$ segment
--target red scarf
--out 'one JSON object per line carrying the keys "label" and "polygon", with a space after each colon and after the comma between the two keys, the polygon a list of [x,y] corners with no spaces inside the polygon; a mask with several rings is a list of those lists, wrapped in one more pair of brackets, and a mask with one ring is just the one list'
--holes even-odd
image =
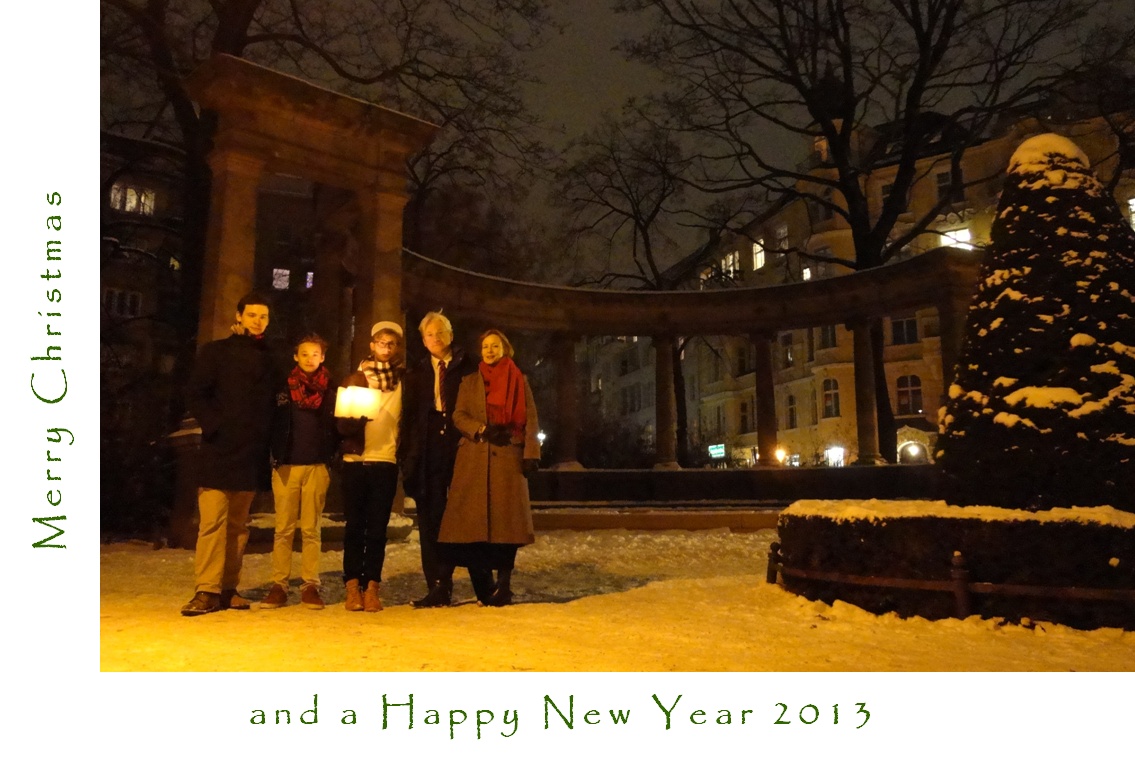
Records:
{"label": "red scarf", "polygon": [[523,435],[527,419],[524,376],[509,357],[503,357],[497,363],[490,365],[482,361],[478,366],[486,388],[487,422],[491,424],[506,424],[512,431],[514,436]]}
{"label": "red scarf", "polygon": [[329,384],[330,374],[326,366],[321,366],[315,371],[309,374],[305,372],[297,365],[288,376],[288,385],[293,405],[305,409],[319,409],[321,405]]}

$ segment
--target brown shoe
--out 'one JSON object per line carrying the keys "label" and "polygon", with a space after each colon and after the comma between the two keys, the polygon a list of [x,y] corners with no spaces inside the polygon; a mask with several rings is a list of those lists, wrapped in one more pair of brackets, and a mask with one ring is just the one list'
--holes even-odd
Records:
{"label": "brown shoe", "polygon": [[267,595],[260,601],[259,605],[261,609],[276,609],[287,605],[288,596],[286,588],[278,584],[273,584]]}
{"label": "brown shoe", "polygon": [[190,617],[215,612],[222,609],[219,595],[215,593],[200,591],[195,594],[193,598],[181,608],[181,615]]}
{"label": "brown shoe", "polygon": [[358,579],[351,579],[346,582],[346,590],[345,609],[348,611],[362,611],[364,608],[363,598],[360,589]]}
{"label": "brown shoe", "polygon": [[380,593],[381,583],[374,581],[369,581],[368,585],[363,597],[364,610],[367,612],[375,612],[383,610],[383,606],[380,597]]}
{"label": "brown shoe", "polygon": [[251,604],[249,600],[239,595],[235,589],[222,590],[220,597],[220,604],[222,609],[241,610],[247,610],[251,608]]}
{"label": "brown shoe", "polygon": [[314,585],[307,585],[302,588],[301,593],[301,604],[309,609],[318,610],[324,609],[325,604],[320,595],[318,587]]}

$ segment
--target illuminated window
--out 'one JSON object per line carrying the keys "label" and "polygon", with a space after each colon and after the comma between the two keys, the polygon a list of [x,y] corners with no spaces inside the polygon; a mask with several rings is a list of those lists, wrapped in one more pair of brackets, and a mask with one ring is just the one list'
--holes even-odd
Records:
{"label": "illuminated window", "polygon": [[791,333],[786,333],[781,335],[780,339],[781,351],[781,369],[791,368],[794,363],[793,346],[793,338]]}
{"label": "illuminated window", "polygon": [[812,270],[810,266],[805,266],[802,270],[802,278],[805,282],[811,280],[812,276]]}
{"label": "illuminated window", "polygon": [[826,449],[824,453],[824,458],[827,465],[835,467],[842,467],[845,463],[845,449],[841,447],[837,447],[833,446]]}
{"label": "illuminated window", "polygon": [[764,267],[766,262],[763,238],[752,243],[752,265],[754,272]]}
{"label": "illuminated window", "polygon": [[290,272],[288,269],[274,268],[272,272],[272,288],[278,290],[285,290],[289,288],[290,282]]}
{"label": "illuminated window", "polygon": [[740,262],[740,255],[739,251],[732,251],[722,258],[721,263],[722,272],[724,276],[735,277],[738,275],[741,269]]}
{"label": "illuminated window", "polygon": [[313,285],[314,279],[314,272],[306,272],[305,287],[310,289]]}
{"label": "illuminated window", "polygon": [[775,249],[783,250],[789,248],[789,233],[787,225],[781,225],[776,229],[775,236]]}
{"label": "illuminated window", "polygon": [[897,415],[917,415],[923,412],[921,381],[919,376],[915,375],[908,375],[897,378]]}
{"label": "illuminated window", "polygon": [[154,211],[155,194],[154,190],[138,186],[130,185],[123,182],[118,182],[111,187],[110,196],[110,206],[116,210],[143,215],[153,215]]}
{"label": "illuminated window", "polygon": [[829,418],[840,417],[840,405],[838,381],[830,378],[823,381],[823,418]]}
{"label": "illuminated window", "polygon": [[1129,221],[1134,228],[1135,226],[1135,198],[1132,198],[1127,201],[1128,207],[1129,217]]}
{"label": "illuminated window", "polygon": [[949,230],[941,232],[942,244],[944,246],[954,247],[962,249],[974,249],[971,243],[972,235],[968,228],[963,227],[959,229]]}

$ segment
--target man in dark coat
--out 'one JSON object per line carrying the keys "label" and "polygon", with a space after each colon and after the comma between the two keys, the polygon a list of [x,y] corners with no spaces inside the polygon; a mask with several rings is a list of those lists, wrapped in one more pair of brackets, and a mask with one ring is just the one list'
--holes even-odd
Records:
{"label": "man in dark coat", "polygon": [[[450,321],[438,311],[426,313],[418,329],[429,355],[414,366],[405,379],[400,458],[406,494],[415,500],[417,511],[422,565],[428,591],[424,597],[411,603],[416,607],[441,607],[450,605],[452,593],[452,567],[444,566],[438,555],[437,539],[446,505],[460,434],[454,426],[452,416],[462,378],[477,370],[477,361],[452,344],[454,335]],[[471,571],[470,576],[478,599],[486,598],[493,592],[491,571]]]}
{"label": "man in dark coat", "polygon": [[238,302],[232,336],[203,345],[186,388],[188,407],[202,428],[198,501],[200,520],[195,559],[196,593],[180,612],[189,617],[226,609],[248,609],[250,603],[236,592],[248,533],[249,510],[256,491],[270,489],[269,445],[274,391],[277,381],[275,365],[263,336],[269,321],[268,301],[252,292]]}

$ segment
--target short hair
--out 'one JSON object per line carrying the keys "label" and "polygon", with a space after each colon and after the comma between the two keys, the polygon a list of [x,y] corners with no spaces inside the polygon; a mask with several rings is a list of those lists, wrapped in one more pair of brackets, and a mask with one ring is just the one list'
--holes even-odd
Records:
{"label": "short hair", "polygon": [[371,343],[377,342],[382,335],[387,335],[393,338],[396,344],[394,349],[392,362],[399,363],[404,355],[404,346],[403,335],[391,328],[382,328],[373,333]]}
{"label": "short hair", "polygon": [[270,304],[266,296],[254,290],[249,292],[238,301],[236,308],[236,312],[242,314],[247,306],[252,305],[261,305],[270,308]]}
{"label": "short hair", "polygon": [[448,318],[440,311],[431,311],[426,314],[421,321],[419,327],[419,333],[423,336],[428,325],[435,321],[441,324],[442,329],[452,337],[454,332],[452,325]]}
{"label": "short hair", "polygon": [[483,345],[484,340],[490,335],[495,335],[500,338],[504,352],[504,356],[511,358],[514,356],[514,349],[510,342],[503,332],[494,328],[490,328],[481,334],[478,340],[478,346]]}
{"label": "short hair", "polygon": [[312,332],[302,337],[296,341],[294,348],[294,352],[298,352],[300,346],[305,343],[311,343],[317,345],[325,356],[329,346],[328,342],[316,333]]}

